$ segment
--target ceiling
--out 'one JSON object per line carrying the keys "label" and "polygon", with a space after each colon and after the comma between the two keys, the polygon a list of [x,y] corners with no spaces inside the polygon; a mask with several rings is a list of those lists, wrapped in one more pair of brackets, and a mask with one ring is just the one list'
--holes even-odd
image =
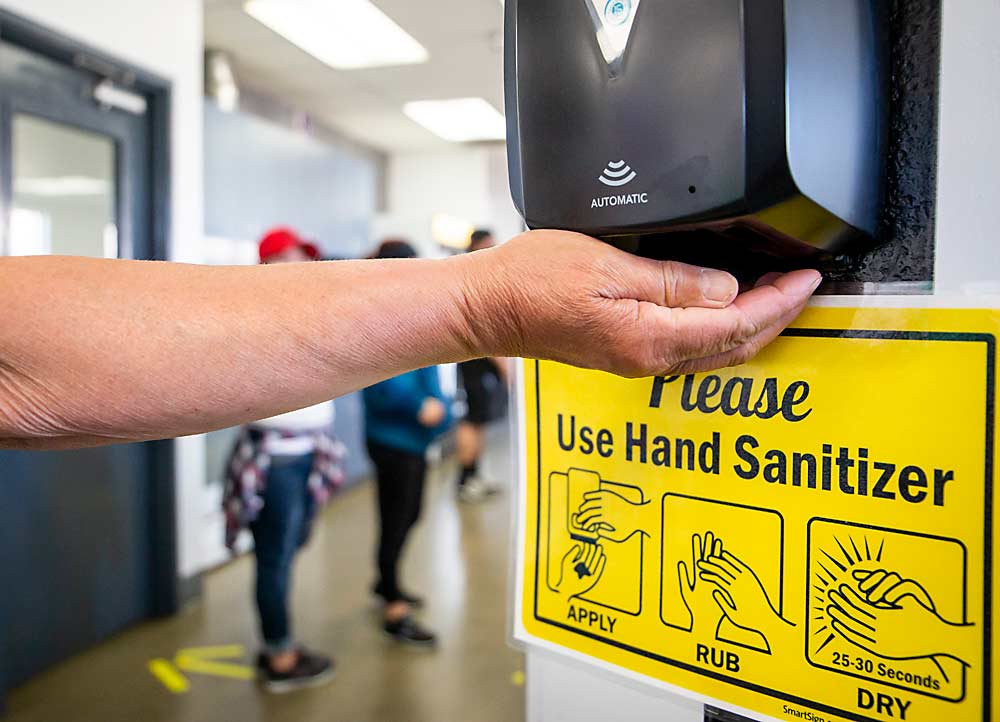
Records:
{"label": "ceiling", "polygon": [[333,70],[242,12],[242,0],[205,0],[205,47],[229,52],[233,59],[239,83],[307,112],[350,138],[388,152],[440,149],[450,145],[403,115],[402,107],[407,101],[481,96],[502,111],[502,4],[495,0],[373,0],[377,6],[430,51],[430,62],[418,65],[346,71]]}

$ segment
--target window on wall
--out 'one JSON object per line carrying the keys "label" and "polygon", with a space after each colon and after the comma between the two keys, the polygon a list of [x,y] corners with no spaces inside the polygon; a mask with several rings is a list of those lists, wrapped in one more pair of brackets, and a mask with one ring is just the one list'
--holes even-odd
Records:
{"label": "window on wall", "polygon": [[9,249],[11,255],[53,254],[104,257],[118,257],[118,233],[116,203],[116,146],[112,138],[25,114],[17,114],[14,118],[12,131],[13,187]]}

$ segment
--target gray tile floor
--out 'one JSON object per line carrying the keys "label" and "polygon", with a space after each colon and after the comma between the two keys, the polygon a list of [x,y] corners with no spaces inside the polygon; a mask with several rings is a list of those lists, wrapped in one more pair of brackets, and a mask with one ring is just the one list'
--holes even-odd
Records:
{"label": "gray tile floor", "polygon": [[[516,722],[524,717],[524,689],[517,683],[524,663],[521,655],[507,646],[507,622],[510,491],[477,508],[457,505],[453,495],[454,464],[446,463],[436,469],[428,489],[424,517],[410,545],[404,567],[404,581],[430,601],[422,618],[441,635],[439,650],[427,653],[395,647],[379,632],[377,608],[368,593],[372,578],[375,509],[371,483],[349,491],[335,500],[322,517],[310,546],[297,563],[294,597],[295,619],[299,636],[312,647],[335,654],[339,663],[338,676],[329,687],[276,697],[261,693],[252,682],[189,674],[190,690],[184,694],[169,693],[147,670],[148,661],[157,657],[171,658],[181,647],[244,644],[247,664],[257,645],[250,594],[254,564],[244,557],[206,576],[202,602],[172,619],[141,625],[86,653],[64,663],[10,694],[7,722],[253,722],[262,721],[313,722]],[[505,445],[498,438],[491,448],[489,468],[498,476],[507,470]]]}

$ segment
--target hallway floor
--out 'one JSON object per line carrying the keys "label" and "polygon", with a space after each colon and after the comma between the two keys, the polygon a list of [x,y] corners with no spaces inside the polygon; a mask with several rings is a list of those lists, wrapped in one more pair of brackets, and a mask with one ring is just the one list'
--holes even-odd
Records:
{"label": "hallway floor", "polygon": [[137,722],[516,722],[524,718],[523,657],[507,645],[507,619],[510,491],[479,506],[461,506],[454,500],[454,464],[444,464],[432,474],[422,521],[411,542],[404,563],[404,582],[430,602],[420,617],[441,636],[437,651],[427,652],[398,647],[382,636],[376,604],[370,595],[376,508],[370,482],[335,498],[318,523],[311,544],[298,560],[293,593],[297,636],[310,647],[336,655],[339,673],[328,687],[277,696],[261,693],[255,682],[189,673],[190,690],[180,694],[171,692],[146,669],[153,658],[173,659],[179,649],[215,645],[243,645],[245,656],[232,662],[252,665],[257,646],[251,595],[253,561],[246,556],[206,576],[201,602],[174,618],[139,626],[55,668],[9,694],[7,722]]}

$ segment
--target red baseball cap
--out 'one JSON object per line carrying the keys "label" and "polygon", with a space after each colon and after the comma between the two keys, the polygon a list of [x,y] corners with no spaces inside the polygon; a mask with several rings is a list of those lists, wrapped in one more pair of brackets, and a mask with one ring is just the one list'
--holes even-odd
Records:
{"label": "red baseball cap", "polygon": [[279,227],[268,231],[259,243],[259,250],[260,262],[265,263],[269,258],[296,247],[301,249],[313,260],[320,258],[320,251],[316,245],[306,241],[293,230],[286,227]]}

